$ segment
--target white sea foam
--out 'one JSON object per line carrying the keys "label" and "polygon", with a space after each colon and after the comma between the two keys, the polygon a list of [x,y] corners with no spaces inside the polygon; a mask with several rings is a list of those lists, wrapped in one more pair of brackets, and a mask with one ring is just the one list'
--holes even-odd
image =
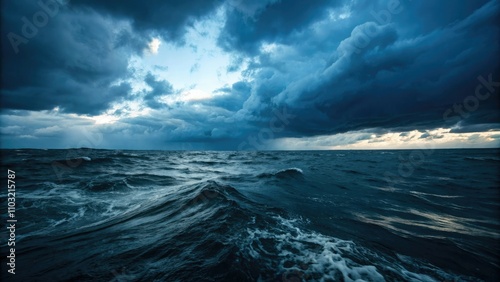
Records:
{"label": "white sea foam", "polygon": [[[386,281],[374,265],[361,265],[350,259],[348,255],[353,253],[356,247],[353,242],[339,239],[312,232],[303,231],[294,224],[298,221],[287,219],[277,216],[278,226],[274,228],[264,229],[247,229],[247,235],[241,247],[254,259],[267,262],[269,268],[278,270],[283,281],[305,280],[310,281],[319,281],[343,279],[345,281]],[[272,247],[267,243],[272,241]],[[278,259],[273,257],[277,255]]]}
{"label": "white sea foam", "polygon": [[[298,227],[299,219],[286,219],[279,216],[274,216],[278,224],[264,228],[249,228],[245,231],[247,236],[239,243],[240,247],[251,259],[264,262],[266,268],[275,270],[281,281],[348,281],[352,282],[373,281],[384,281],[388,278],[404,281],[420,282],[455,281],[464,281],[462,277],[447,273],[431,265],[415,261],[410,258],[398,255],[398,259],[388,258],[357,245],[353,242],[332,237],[312,231],[307,231]],[[389,273],[389,277],[383,277]],[[418,273],[421,271],[427,274]]]}
{"label": "white sea foam", "polygon": [[418,191],[410,191],[408,192],[415,195],[428,196],[429,196],[441,198],[463,198],[463,196],[451,195],[442,195],[438,194],[426,193]]}

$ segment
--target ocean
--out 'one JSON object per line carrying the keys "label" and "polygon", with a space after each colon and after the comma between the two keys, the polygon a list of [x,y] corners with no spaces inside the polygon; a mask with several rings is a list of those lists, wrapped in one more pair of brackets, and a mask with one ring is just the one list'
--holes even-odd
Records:
{"label": "ocean", "polygon": [[4,184],[0,198],[2,222],[9,227],[7,182],[9,170],[15,174],[15,210],[10,219],[15,219],[15,274],[9,273],[9,230],[4,227],[1,233],[2,281],[370,281],[500,281],[500,177],[500,149],[351,151],[126,151],[81,148],[64,150],[1,150]]}

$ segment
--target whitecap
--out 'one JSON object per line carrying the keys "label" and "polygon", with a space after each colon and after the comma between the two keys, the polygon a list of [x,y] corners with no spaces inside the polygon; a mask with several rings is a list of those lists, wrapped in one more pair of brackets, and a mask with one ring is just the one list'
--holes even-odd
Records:
{"label": "whitecap", "polygon": [[[277,215],[275,219],[279,222],[276,228],[257,229],[248,228],[246,236],[240,246],[251,258],[265,262],[267,267],[279,270],[284,281],[296,279],[315,280],[322,281],[334,279],[339,279],[345,281],[386,281],[375,265],[363,265],[355,262],[351,259],[357,248],[352,241],[347,241],[327,236],[314,232],[304,231],[296,226],[297,219],[285,219]],[[268,242],[274,242],[271,250]]]}
{"label": "whitecap", "polygon": [[303,174],[303,170],[299,168],[294,167],[292,168],[283,169],[275,173],[275,174],[288,173],[292,172],[293,174],[293,172]]}

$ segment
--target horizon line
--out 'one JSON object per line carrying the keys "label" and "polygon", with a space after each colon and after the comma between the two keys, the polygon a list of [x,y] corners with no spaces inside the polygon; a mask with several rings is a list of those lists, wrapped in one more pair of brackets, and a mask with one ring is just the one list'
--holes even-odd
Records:
{"label": "horizon line", "polygon": [[459,147],[437,148],[390,148],[392,149],[384,148],[370,148],[362,149],[364,148],[348,149],[283,149],[245,150],[241,150],[207,149],[201,149],[197,150],[191,149],[131,149],[109,148],[97,148],[83,147],[61,148],[32,148],[27,147],[23,148],[0,148],[0,150],[96,150],[119,151],[183,151],[190,152],[188,151],[198,152],[202,151],[215,152],[283,152],[306,151],[397,151],[420,150],[482,150],[489,149],[491,150],[500,149],[500,147]]}

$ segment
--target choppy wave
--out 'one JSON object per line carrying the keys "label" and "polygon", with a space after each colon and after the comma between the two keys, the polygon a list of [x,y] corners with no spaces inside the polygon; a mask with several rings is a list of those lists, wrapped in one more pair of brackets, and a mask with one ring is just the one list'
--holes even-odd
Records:
{"label": "choppy wave", "polygon": [[[75,165],[71,169],[54,172],[51,163],[55,160],[67,162],[68,150],[2,151],[4,162],[1,167],[19,171],[19,189],[23,195],[17,199],[17,215],[23,223],[18,230],[16,254],[20,281],[210,281],[497,281],[499,268],[498,245],[499,232],[497,188],[498,180],[493,173],[498,167],[464,165],[456,167],[444,166],[464,158],[455,151],[433,152],[432,168],[423,167],[396,183],[387,183],[384,176],[385,171],[398,172],[398,154],[367,154],[363,152],[343,152],[341,158],[334,152],[248,152],[209,152],[89,151],[72,160]],[[27,156],[35,161],[28,164],[20,159]],[[489,158],[474,151],[474,157]],[[7,199],[2,194],[0,204],[4,205]],[[436,163],[442,165],[442,170],[436,169]],[[474,170],[464,175],[465,168]],[[371,169],[374,162],[381,164]]]}
{"label": "choppy wave", "polygon": [[[348,258],[356,256],[356,245],[352,242],[326,236],[313,232],[304,231],[296,226],[297,219],[286,219],[275,215],[276,226],[262,229],[256,228],[247,228],[245,236],[242,241],[241,250],[249,259],[259,261],[266,268],[282,274],[277,277],[284,281],[322,281],[326,280],[341,281],[386,281],[374,265],[363,265]],[[276,277],[258,277],[265,280],[275,279]]]}
{"label": "choppy wave", "polygon": [[466,157],[463,159],[471,161],[475,161],[492,162],[500,162],[500,158],[488,157]]}
{"label": "choppy wave", "polygon": [[271,173],[262,173],[257,176],[260,178],[268,178],[272,177],[283,178],[288,178],[292,177],[303,176],[304,173],[303,172],[300,168],[289,168],[285,169],[279,170],[278,171]]}
{"label": "choppy wave", "polygon": [[52,164],[57,163],[69,166],[70,167],[75,167],[79,165],[84,162],[91,162],[95,163],[102,162],[110,162],[114,161],[114,159],[110,157],[99,158],[95,158],[93,159],[87,156],[82,156],[78,157],[68,157],[63,159],[49,160],[47,161]]}

